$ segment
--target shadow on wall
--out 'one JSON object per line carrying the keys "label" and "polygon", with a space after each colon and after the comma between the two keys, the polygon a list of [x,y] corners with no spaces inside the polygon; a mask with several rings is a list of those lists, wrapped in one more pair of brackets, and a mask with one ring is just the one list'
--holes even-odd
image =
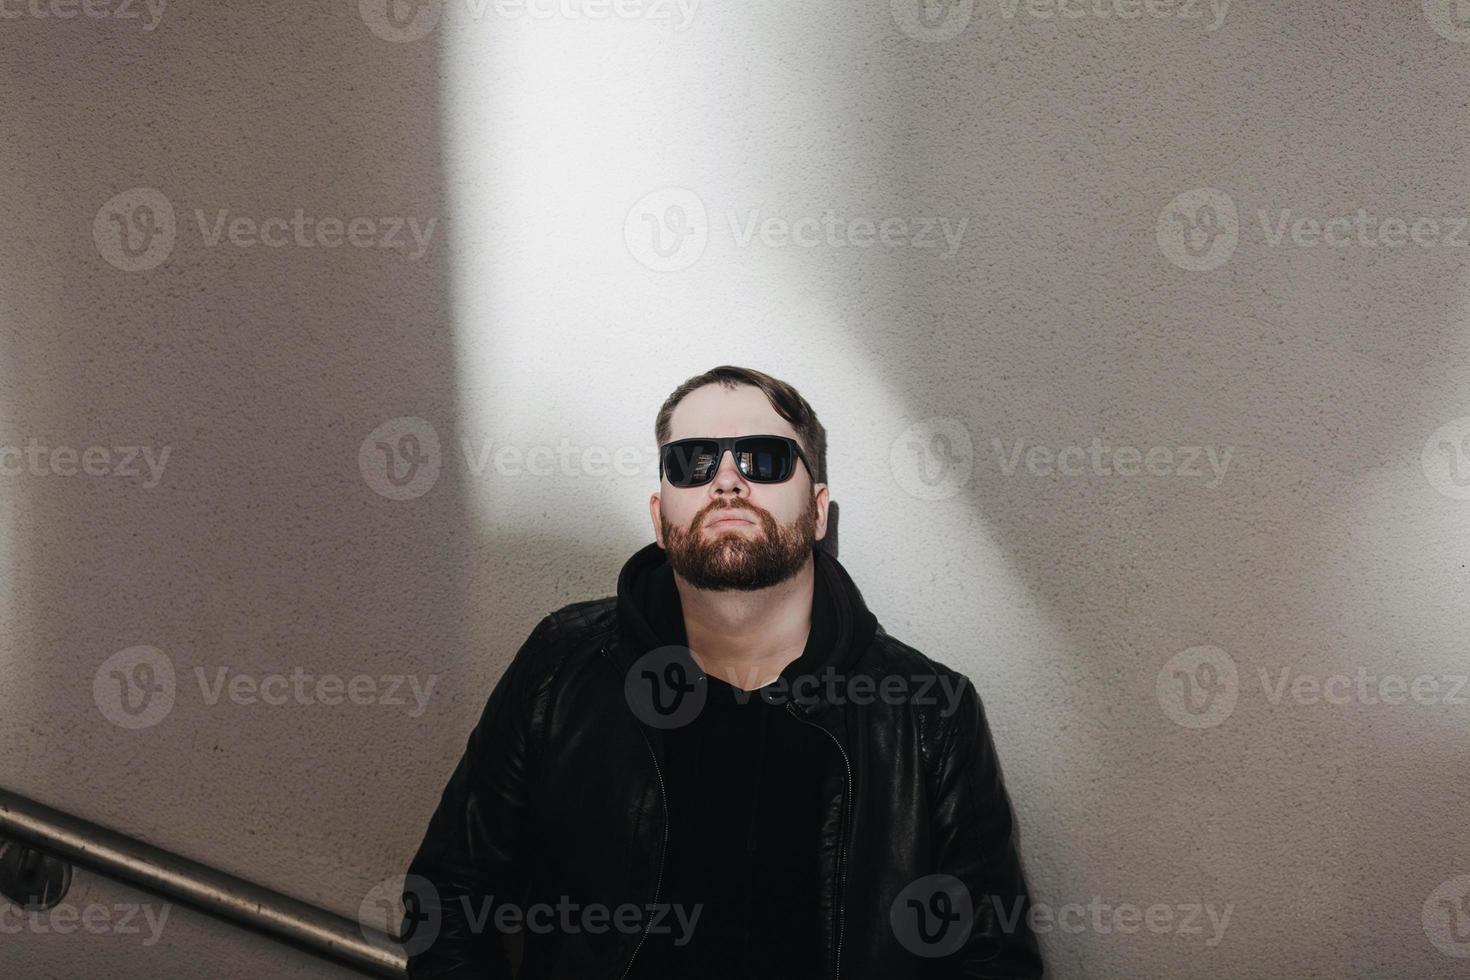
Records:
{"label": "shadow on wall", "polygon": [[[6,90],[15,93],[0,151],[5,217],[0,282],[0,445],[44,447],[37,469],[4,477],[9,612],[0,659],[0,765],[7,788],[350,916],[407,841],[420,835],[432,802],[400,798],[414,772],[456,758],[466,732],[441,725],[447,703],[477,701],[520,638],[497,635],[493,654],[472,650],[465,624],[467,566],[476,552],[457,470],[448,466],[418,495],[407,458],[421,418],[450,440],[458,413],[449,311],[436,38],[393,44],[374,34],[353,4],[329,7],[275,0],[243,10],[215,4],[168,11],[152,32],[98,21],[9,20],[0,49]],[[378,442],[399,454],[390,480]]]}
{"label": "shadow on wall", "polygon": [[[1041,940],[1059,975],[1246,976],[1270,962],[1273,974],[1363,975],[1365,961],[1442,971],[1447,961],[1423,939],[1419,909],[1467,838],[1450,816],[1464,796],[1430,768],[1401,764],[1411,745],[1426,763],[1457,751],[1440,719],[1424,711],[1272,705],[1259,674],[1413,673],[1454,661],[1445,637],[1464,634],[1463,561],[1405,543],[1446,525],[1445,505],[1417,472],[1425,437],[1464,409],[1464,265],[1444,250],[1273,247],[1259,216],[1326,219],[1364,207],[1381,218],[1462,212],[1465,159],[1405,148],[1461,110],[1470,62],[1427,29],[1417,5],[1235,10],[1217,36],[1160,24],[980,19],[955,41],[912,48],[906,72],[890,78],[896,101],[911,107],[867,161],[873,173],[913,174],[884,183],[876,211],[907,214],[920,191],[972,218],[957,264],[913,263],[909,277],[849,304],[859,339],[895,366],[894,387],[914,417],[956,422],[973,445],[973,472],[960,490],[1066,645],[1061,651],[997,651],[1027,658],[1001,752],[1026,839],[1033,894],[1055,910],[1066,902],[1235,904],[1223,944],[1206,949],[1201,937],[1048,933]],[[1169,721],[1155,687],[1170,657],[1198,644],[1222,648],[1240,667],[1235,715],[1214,729],[1188,730]],[[1203,186],[1221,189],[1240,211],[1236,252],[1211,272],[1172,263],[1156,238],[1156,221],[1174,196]],[[1169,474],[1126,476],[1116,447],[1171,450]],[[1431,622],[1397,569],[1447,582]],[[1080,475],[1060,473],[1056,454],[1072,445],[1089,453]],[[1361,50],[1412,50],[1401,62],[1368,64]],[[1380,518],[1399,524],[1406,539],[1368,530]],[[1107,447],[1101,473],[1092,471],[1092,439]],[[1304,51],[1320,53],[1320,70],[1302,64]],[[905,166],[923,147],[923,170]]]}

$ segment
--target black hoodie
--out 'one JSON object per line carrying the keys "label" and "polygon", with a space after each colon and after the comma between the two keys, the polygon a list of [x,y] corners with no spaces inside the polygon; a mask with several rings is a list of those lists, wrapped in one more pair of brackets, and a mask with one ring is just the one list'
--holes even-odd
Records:
{"label": "black hoodie", "polygon": [[[867,650],[877,629],[877,620],[867,607],[859,590],[843,566],[824,547],[813,548],[815,574],[831,603],[834,641],[824,649],[807,648],[803,655],[783,672],[784,676],[810,673],[820,676],[828,667],[840,674],[850,673],[853,663]],[[649,596],[659,594],[664,585],[672,588],[672,569],[662,548],[651,542],[633,554],[624,565],[618,577],[616,604],[619,629],[627,641],[622,668],[627,669],[637,657],[670,641],[663,640],[647,612],[653,604]],[[801,709],[808,716],[822,707],[818,704]],[[680,610],[678,624],[682,632],[682,614]]]}
{"label": "black hoodie", "polygon": [[[691,723],[661,733],[663,779],[669,812],[669,838],[664,859],[662,902],[684,906],[686,920],[699,913],[691,935],[649,933],[631,977],[808,978],[822,974],[818,845],[824,769],[842,764],[828,735],[789,713],[776,683],[749,693],[701,672],[694,681],[708,686],[703,708]],[[811,632],[802,655],[781,672],[788,684],[801,675],[822,676],[823,668],[843,669],[867,644],[877,623],[843,569],[825,551],[816,548]],[[687,643],[678,591],[664,551],[654,543],[631,557],[619,579],[619,621],[640,653],[659,646]]]}

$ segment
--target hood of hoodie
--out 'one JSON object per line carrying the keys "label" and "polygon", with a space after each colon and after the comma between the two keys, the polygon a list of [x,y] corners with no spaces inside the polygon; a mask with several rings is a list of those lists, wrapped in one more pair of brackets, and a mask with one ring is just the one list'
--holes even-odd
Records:
{"label": "hood of hoodie", "polygon": [[[623,670],[627,671],[640,656],[666,643],[656,626],[659,618],[653,604],[661,599],[661,586],[673,576],[665,550],[655,542],[643,547],[629,558],[619,574],[616,601],[619,642],[616,646],[616,656]],[[877,619],[867,607],[859,590],[843,566],[825,548],[813,547],[814,574],[820,577],[834,613],[834,640],[826,650],[813,651],[812,662],[802,661],[803,668],[821,674],[829,669],[840,675],[848,673],[869,646],[878,627]],[[803,712],[809,714],[821,709],[821,703],[815,703]]]}

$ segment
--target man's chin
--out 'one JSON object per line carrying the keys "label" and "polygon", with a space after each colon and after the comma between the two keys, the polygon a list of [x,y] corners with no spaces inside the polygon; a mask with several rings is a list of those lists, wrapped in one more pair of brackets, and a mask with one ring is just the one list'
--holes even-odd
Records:
{"label": "man's chin", "polygon": [[801,567],[801,562],[784,562],[781,569],[763,567],[758,550],[747,546],[745,542],[731,540],[728,545],[719,542],[698,556],[689,556],[691,560],[675,562],[675,570],[696,587],[711,591],[753,591],[770,587],[791,578]]}
{"label": "man's chin", "polygon": [[706,568],[698,580],[691,580],[691,584],[706,591],[718,592],[731,591],[756,591],[778,583],[762,578],[754,578],[751,569],[712,569]]}
{"label": "man's chin", "polygon": [[746,551],[729,548],[717,547],[714,551],[704,555],[702,560],[694,561],[688,571],[708,583],[705,588],[738,588],[742,582],[749,581],[756,577],[757,570],[753,558]]}

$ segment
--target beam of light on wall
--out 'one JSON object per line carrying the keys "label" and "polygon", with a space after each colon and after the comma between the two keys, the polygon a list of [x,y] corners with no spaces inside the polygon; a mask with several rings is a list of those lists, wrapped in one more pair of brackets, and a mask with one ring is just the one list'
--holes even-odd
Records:
{"label": "beam of light on wall", "polygon": [[[842,505],[842,558],[894,634],[920,642],[1003,698],[1025,688],[1046,704],[1055,729],[1084,734],[1095,720],[1057,691],[1058,666],[1079,654],[1047,624],[977,512],[976,494],[965,491],[944,502],[918,501],[901,489],[890,467],[890,446],[924,401],[912,378],[945,370],[922,347],[906,348],[919,364],[895,365],[881,325],[910,329],[885,311],[912,305],[913,270],[931,257],[763,239],[760,223],[911,215],[879,171],[917,152],[901,141],[874,147],[864,120],[893,124],[878,71],[892,40],[886,11],[855,16],[829,5],[762,4],[701,7],[687,30],[637,20],[471,19],[451,5],[443,30],[445,146],[462,435],[492,459],[469,485],[469,497],[485,532],[500,540],[567,534],[610,564],[651,538],[646,498],[657,488],[652,422],[661,401],[680,381],[720,363],[745,364],[793,381],[819,409],[829,430],[832,497]],[[597,447],[636,454],[644,466],[633,476],[593,476],[574,459],[571,474],[498,474],[493,447],[554,447],[565,438],[574,450]],[[1033,807],[1061,811],[1068,805],[1048,783],[1055,766],[1041,753],[1013,755],[1015,778]],[[1032,833],[1064,867],[1069,842],[1039,827]],[[1086,735],[1067,743],[1068,769],[1094,749]],[[1002,730],[1021,721],[1002,708],[993,723]],[[957,633],[975,638],[964,650],[939,638]],[[1048,651],[1045,659],[1013,656],[1016,649]]]}
{"label": "beam of light on wall", "polygon": [[637,454],[644,464],[636,476],[589,480],[579,464],[576,476],[474,479],[470,497],[489,525],[522,527],[553,504],[573,529],[606,531],[608,508],[636,534],[647,530],[646,497],[656,486],[651,422],[662,399],[682,380],[719,363],[743,363],[787,377],[829,400],[865,401],[864,413],[894,411],[869,348],[850,333],[832,296],[864,257],[762,245],[741,232],[772,214],[815,215],[832,196],[864,192],[840,157],[823,173],[801,163],[801,144],[825,127],[834,108],[826,90],[809,91],[783,61],[796,45],[790,9],[699,9],[688,27],[646,20],[472,16],[455,4],[445,12],[443,52],[454,315],[463,404],[462,433],[473,444],[597,446]]}

